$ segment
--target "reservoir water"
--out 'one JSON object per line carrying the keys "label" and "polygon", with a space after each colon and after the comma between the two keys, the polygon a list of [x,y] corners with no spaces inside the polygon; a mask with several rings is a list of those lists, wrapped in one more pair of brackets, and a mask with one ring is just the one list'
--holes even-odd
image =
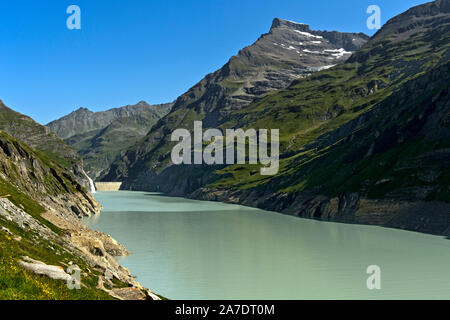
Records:
{"label": "reservoir water", "polygon": [[[168,197],[156,194],[139,192],[100,192],[94,195],[104,208],[101,214],[85,220],[91,228],[108,233],[128,248],[133,254],[120,260],[123,265],[131,270],[139,282],[169,299],[437,299],[450,298],[450,241],[442,237],[372,226],[350,225],[303,219],[241,206]],[[368,290],[366,282],[369,277],[367,267],[371,265],[378,265],[381,271],[381,290]]]}

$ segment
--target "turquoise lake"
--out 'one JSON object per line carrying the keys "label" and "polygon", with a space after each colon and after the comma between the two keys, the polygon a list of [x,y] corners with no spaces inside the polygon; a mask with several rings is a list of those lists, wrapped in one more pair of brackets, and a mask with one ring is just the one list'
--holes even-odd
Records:
{"label": "turquoise lake", "polygon": [[[340,224],[299,218],[242,206],[169,197],[149,192],[99,192],[94,196],[104,208],[101,214],[84,220],[89,227],[107,233],[126,246],[132,254],[124,258],[119,258],[122,265],[129,268],[138,281],[153,291],[170,299],[437,299],[450,298],[450,241],[442,237],[372,226]],[[370,275],[365,272],[370,265],[378,265],[381,271],[381,290],[368,290],[366,281]]]}

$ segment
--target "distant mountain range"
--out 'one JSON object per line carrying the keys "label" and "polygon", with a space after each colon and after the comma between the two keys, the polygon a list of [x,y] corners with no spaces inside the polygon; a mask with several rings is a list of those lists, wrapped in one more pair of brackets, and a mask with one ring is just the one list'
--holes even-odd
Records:
{"label": "distant mountain range", "polygon": [[[415,7],[392,19],[365,44],[367,37],[361,34],[311,31],[308,26],[275,18],[271,30],[251,46],[242,50],[222,68],[206,77],[176,101],[170,113],[161,119],[141,142],[133,147],[119,160],[113,163],[104,181],[122,181],[125,189],[167,192],[172,195],[239,203],[301,216],[350,222],[376,224],[441,234],[450,234],[448,214],[450,198],[449,176],[450,140],[448,86],[448,66],[450,55],[450,0],[439,0]],[[201,165],[173,166],[170,160],[170,152],[175,143],[169,141],[170,135],[176,127],[192,130],[194,120],[202,120],[205,128],[280,128],[281,166],[278,176],[260,176],[258,165],[206,166]]]}
{"label": "distant mountain range", "polygon": [[[128,270],[119,265],[114,257],[128,254],[127,250],[115,240],[106,234],[88,229],[79,219],[100,213],[101,207],[89,192],[78,182],[79,178],[74,175],[73,166],[81,166],[81,158],[49,129],[38,124],[29,118],[8,108],[0,102],[0,284],[0,299],[16,300],[20,299],[59,300],[76,299],[160,299],[134,280]],[[82,290],[69,290],[65,283],[70,280],[68,266],[75,265],[82,271],[81,277],[83,285]],[[114,284],[110,279],[114,275]],[[104,288],[103,283],[107,285],[109,289]]]}
{"label": "distant mountain range", "polygon": [[50,130],[54,132],[78,152],[79,155],[83,157],[84,163],[84,167],[88,175],[95,179],[101,176],[104,171],[108,169],[112,162],[123,152],[134,145],[138,140],[146,135],[155,123],[169,112],[173,104],[171,103],[151,106],[144,101],[142,101],[135,105],[131,105],[100,112],[93,112],[85,108],[81,108],[57,120],[50,122],[47,126]]}

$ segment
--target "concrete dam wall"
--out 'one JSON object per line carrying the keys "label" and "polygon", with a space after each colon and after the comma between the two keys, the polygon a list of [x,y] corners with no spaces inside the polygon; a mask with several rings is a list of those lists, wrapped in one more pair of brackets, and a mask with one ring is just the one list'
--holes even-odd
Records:
{"label": "concrete dam wall", "polygon": [[119,191],[120,188],[122,183],[120,182],[95,182],[95,187],[97,191]]}

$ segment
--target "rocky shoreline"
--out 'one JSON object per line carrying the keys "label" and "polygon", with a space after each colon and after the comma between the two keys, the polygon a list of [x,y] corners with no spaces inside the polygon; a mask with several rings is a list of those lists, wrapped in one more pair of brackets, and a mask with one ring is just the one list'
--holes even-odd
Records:
{"label": "rocky shoreline", "polygon": [[[123,246],[110,236],[88,228],[68,210],[61,207],[57,209],[47,206],[48,210],[40,216],[63,231],[62,235],[56,233],[5,198],[0,198],[0,215],[9,221],[13,222],[26,232],[33,232],[37,235],[35,241],[46,241],[58,244],[73,255],[83,260],[89,268],[98,272],[98,284],[96,288],[104,291],[116,299],[125,300],[160,300],[160,298],[135,280],[130,271],[119,264],[114,257],[131,254]],[[31,271],[53,277],[49,274],[39,273],[42,268],[36,268],[36,266],[45,266],[49,268],[61,268],[56,266],[47,266],[44,262],[34,260],[28,257],[23,257],[27,262],[19,261],[20,265]],[[114,283],[115,279],[128,286],[127,288],[116,288]],[[53,279],[63,280],[63,277]]]}
{"label": "rocky shoreline", "polygon": [[411,201],[391,199],[384,199],[380,200],[363,198],[357,193],[344,194],[338,197],[330,197],[308,193],[266,193],[255,190],[242,191],[238,190],[225,190],[201,188],[188,195],[188,198],[199,200],[215,201],[233,204],[237,204],[304,218],[311,218],[335,222],[369,225],[374,225],[442,236],[450,237],[450,203],[434,201],[427,202],[423,201]]}

